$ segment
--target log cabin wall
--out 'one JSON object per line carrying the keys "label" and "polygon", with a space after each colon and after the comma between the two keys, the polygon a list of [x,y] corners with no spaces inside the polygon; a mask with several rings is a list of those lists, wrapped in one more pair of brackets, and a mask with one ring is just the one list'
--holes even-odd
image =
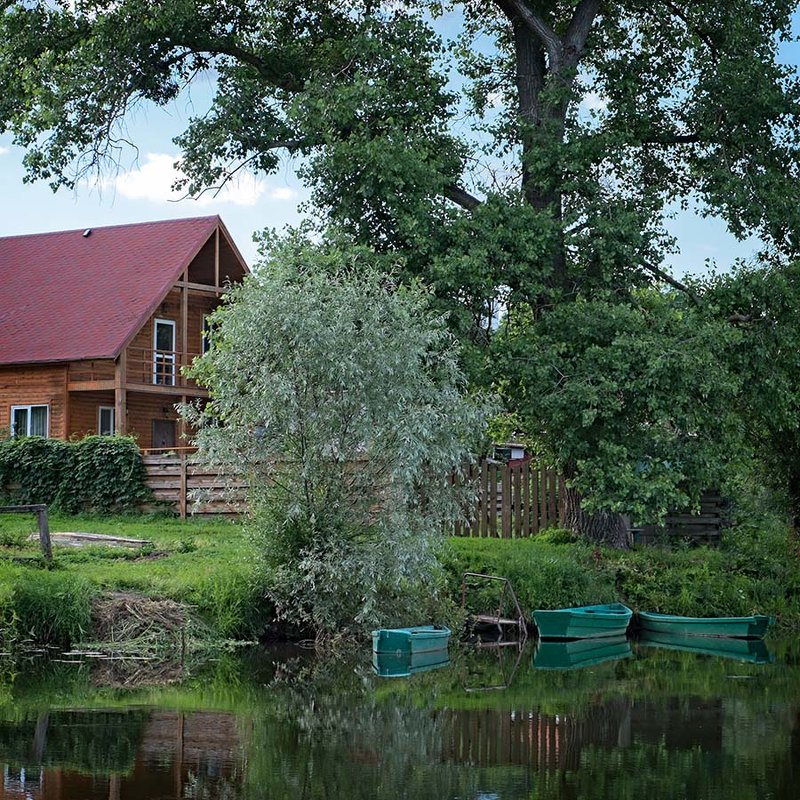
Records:
{"label": "log cabin wall", "polygon": [[98,392],[72,392],[69,397],[69,421],[68,438],[81,438],[85,436],[98,434],[99,412],[99,407],[114,407],[114,394],[113,390]]}
{"label": "log cabin wall", "polygon": [[11,407],[21,405],[48,405],[49,437],[66,439],[67,422],[67,368],[65,364],[55,365],[25,365],[0,367],[0,431],[9,431],[11,422]]}
{"label": "log cabin wall", "polygon": [[180,440],[180,425],[177,412],[174,406],[182,399],[178,396],[149,394],[142,392],[127,392],[127,425],[129,434],[135,437],[140,448],[149,449],[160,445],[153,442],[153,421],[173,422],[175,426],[176,446],[185,446],[190,443]]}
{"label": "log cabin wall", "polygon": [[[154,333],[156,320],[165,320],[175,323],[175,350],[178,370],[184,363],[190,363],[193,357],[202,353],[203,320],[205,315],[211,313],[220,301],[212,294],[203,294],[189,290],[187,301],[186,342],[185,350],[183,345],[184,329],[182,317],[182,307],[181,289],[172,288],[156,311],[142,327],[127,347],[127,383],[152,384],[152,354],[154,347]],[[180,384],[180,375],[176,375],[176,382]],[[185,352],[186,358],[180,357]]]}

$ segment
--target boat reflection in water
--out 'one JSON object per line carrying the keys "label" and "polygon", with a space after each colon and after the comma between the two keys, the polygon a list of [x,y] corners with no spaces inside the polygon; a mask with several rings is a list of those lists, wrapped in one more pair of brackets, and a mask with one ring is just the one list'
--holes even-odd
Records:
{"label": "boat reflection in water", "polygon": [[768,649],[764,642],[759,639],[744,639],[704,636],[685,636],[642,630],[639,635],[639,643],[647,646],[721,657],[757,664],[766,664],[774,661],[774,656]]}
{"label": "boat reflection in water", "polygon": [[383,653],[373,652],[373,668],[376,675],[383,677],[404,677],[445,667],[450,664],[449,654],[447,649],[421,652],[404,652],[398,651],[390,653]]}
{"label": "boat reflection in water", "polygon": [[533,667],[540,669],[574,669],[609,661],[627,658],[633,654],[629,641],[624,636],[593,639],[580,639],[569,641],[553,641],[541,640],[537,643],[533,659]]}

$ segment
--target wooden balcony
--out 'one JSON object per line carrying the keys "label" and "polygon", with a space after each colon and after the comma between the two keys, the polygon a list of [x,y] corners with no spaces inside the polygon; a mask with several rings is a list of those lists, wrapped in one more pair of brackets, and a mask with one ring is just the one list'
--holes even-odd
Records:
{"label": "wooden balcony", "polygon": [[[201,388],[192,380],[185,377],[182,373],[183,367],[188,365],[200,354],[129,347],[126,352],[124,377],[122,383],[124,389],[174,395],[178,394],[207,395],[206,390]],[[68,391],[99,391],[119,388],[115,381],[116,377],[115,364],[112,360],[93,360],[73,363],[69,365],[68,382]]]}
{"label": "wooden balcony", "polygon": [[127,352],[126,377],[126,385],[157,387],[168,390],[189,388],[194,390],[198,389],[197,384],[192,380],[186,378],[182,373],[183,367],[188,366],[199,354],[136,348],[130,347]]}

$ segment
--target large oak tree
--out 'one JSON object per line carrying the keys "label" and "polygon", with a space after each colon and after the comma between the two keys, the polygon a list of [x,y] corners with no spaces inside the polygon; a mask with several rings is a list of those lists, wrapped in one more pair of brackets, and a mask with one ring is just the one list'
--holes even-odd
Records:
{"label": "large oak tree", "polygon": [[[666,268],[673,244],[664,219],[682,206],[720,215],[738,237],[756,233],[777,263],[798,255],[800,223],[797,75],[778,61],[779,44],[789,36],[794,3],[783,0],[662,0],[467,0],[463,2],[351,0],[292,2],[285,0],[83,0],[56,2],[3,0],[0,27],[0,127],[26,148],[27,176],[65,187],[120,157],[128,114],[141,100],[166,105],[203,73],[213,75],[217,89],[209,108],[178,137],[185,190],[193,195],[224,184],[241,169],[271,173],[289,156],[327,219],[375,248],[403,255],[409,275],[421,275],[433,284],[471,351],[477,375],[492,338],[498,339],[506,366],[499,385],[581,491],[570,492],[570,523],[597,539],[625,543],[618,515],[631,483],[610,481],[593,499],[590,476],[647,461],[654,429],[696,449],[717,391],[729,392],[731,378],[722,374],[697,394],[707,416],[674,414],[659,401],[657,415],[641,404],[599,431],[590,395],[562,390],[586,379],[582,366],[566,373],[560,368],[602,348],[607,359],[596,359],[594,376],[616,362],[612,321],[629,337],[638,329],[659,332],[639,357],[651,359],[672,327],[642,301],[648,286],[667,284],[685,297],[668,312],[683,323],[682,303],[697,300]],[[681,460],[663,455],[657,504],[635,501],[652,510],[683,496],[689,473],[664,467]],[[670,392],[666,374],[623,391],[611,378],[599,390],[622,405],[638,391]],[[589,402],[590,423],[563,436],[557,422],[567,420],[562,403]],[[588,312],[619,306],[623,311],[605,314],[602,341],[583,335]],[[648,436],[630,437],[622,452],[610,447],[616,432],[629,423]],[[583,514],[581,492],[601,517]],[[537,345],[559,357],[542,364]],[[496,335],[498,313],[508,316]]]}

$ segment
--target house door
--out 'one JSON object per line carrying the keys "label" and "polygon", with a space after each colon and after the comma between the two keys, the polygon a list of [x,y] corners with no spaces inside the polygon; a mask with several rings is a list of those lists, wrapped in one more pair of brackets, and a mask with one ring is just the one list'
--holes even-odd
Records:
{"label": "house door", "polygon": [[152,420],[152,447],[155,449],[170,449],[176,447],[176,423],[172,420]]}

